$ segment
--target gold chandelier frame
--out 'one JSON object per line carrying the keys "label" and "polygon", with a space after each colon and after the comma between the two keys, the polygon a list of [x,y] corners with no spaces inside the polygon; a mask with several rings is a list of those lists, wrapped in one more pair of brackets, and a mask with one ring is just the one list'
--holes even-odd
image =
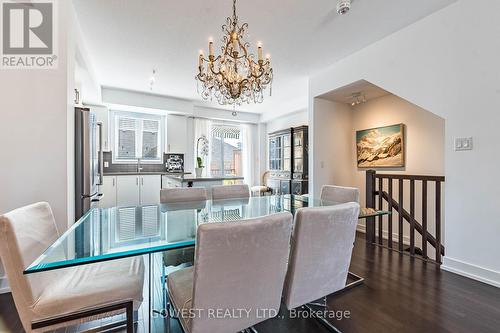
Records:
{"label": "gold chandelier frame", "polygon": [[258,44],[258,52],[257,59],[250,51],[250,43],[246,41],[246,31],[248,27],[248,23],[239,24],[236,12],[236,0],[233,0],[233,12],[232,17],[227,17],[226,22],[222,27],[223,32],[221,54],[215,57],[214,52],[213,40],[209,42],[209,54],[207,59],[200,51],[198,71],[196,78],[198,82],[198,92],[200,82],[202,87],[201,96],[206,100],[216,98],[220,105],[240,105],[244,103],[262,103],[264,98],[264,90],[270,85],[270,95],[272,90],[273,71],[269,56],[264,60],[262,53],[262,46]]}

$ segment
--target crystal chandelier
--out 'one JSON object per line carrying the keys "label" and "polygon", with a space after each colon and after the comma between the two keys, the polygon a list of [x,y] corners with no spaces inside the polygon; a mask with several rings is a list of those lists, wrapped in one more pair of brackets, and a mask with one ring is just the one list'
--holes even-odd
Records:
{"label": "crystal chandelier", "polygon": [[209,51],[208,60],[200,51],[198,73],[196,77],[199,94],[201,84],[201,95],[204,100],[216,98],[220,105],[240,105],[244,103],[262,103],[264,98],[264,91],[270,84],[270,96],[272,89],[273,71],[271,67],[269,54],[264,61],[262,45],[258,44],[257,58],[249,51],[250,45],[245,39],[248,23],[239,24],[236,12],[236,0],[233,0],[233,16],[227,18],[226,23],[222,27],[223,32],[221,54],[215,57],[213,41],[209,41]]}

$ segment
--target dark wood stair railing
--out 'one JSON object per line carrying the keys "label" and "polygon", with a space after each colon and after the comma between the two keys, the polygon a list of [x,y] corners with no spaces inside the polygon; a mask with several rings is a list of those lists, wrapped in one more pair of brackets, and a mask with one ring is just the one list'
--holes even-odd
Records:
{"label": "dark wood stair railing", "polygon": [[[439,176],[434,176],[391,174],[381,174],[369,169],[366,173],[366,207],[384,210],[384,202],[388,203],[385,209],[391,212],[387,217],[387,247],[393,250],[393,235],[394,211],[398,213],[397,234],[397,251],[405,252],[404,235],[404,223],[409,223],[409,255],[416,256],[441,264],[441,258],[444,254],[444,247],[441,241],[441,211],[442,203],[441,188],[446,178]],[[378,216],[378,226],[374,217],[366,220],[366,238],[367,242],[384,246],[384,216]],[[429,233],[428,202],[428,183],[435,183],[435,206],[434,225],[435,235]],[[416,220],[416,182],[421,182],[421,223]],[[404,208],[404,198],[405,180],[409,185],[409,211]],[[415,232],[421,235],[422,250],[415,245]],[[434,259],[429,258],[427,243],[436,249]],[[397,181],[398,200],[394,199],[393,182]],[[384,188],[384,180],[387,180],[387,192]]]}

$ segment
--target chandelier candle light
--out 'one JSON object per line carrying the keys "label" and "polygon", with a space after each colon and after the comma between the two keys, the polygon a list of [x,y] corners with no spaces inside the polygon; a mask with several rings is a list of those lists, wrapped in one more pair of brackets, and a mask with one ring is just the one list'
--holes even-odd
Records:
{"label": "chandelier candle light", "polygon": [[223,32],[221,54],[215,57],[213,40],[209,40],[209,52],[208,59],[204,57],[203,51],[200,50],[198,72],[196,78],[198,85],[198,91],[201,82],[201,95],[204,100],[212,100],[214,96],[220,105],[240,105],[244,103],[262,103],[264,99],[264,90],[270,85],[270,96],[272,89],[273,71],[271,67],[269,54],[264,61],[262,45],[258,42],[257,55],[257,61],[253,53],[249,52],[250,44],[245,40],[248,23],[239,24],[236,12],[236,0],[233,0],[233,16],[227,18],[226,23],[222,27]]}

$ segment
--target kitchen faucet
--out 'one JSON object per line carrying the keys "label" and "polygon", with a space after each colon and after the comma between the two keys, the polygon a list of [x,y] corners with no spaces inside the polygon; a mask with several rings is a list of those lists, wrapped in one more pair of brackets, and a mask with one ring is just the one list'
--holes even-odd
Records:
{"label": "kitchen faucet", "polygon": [[141,166],[141,158],[137,158],[137,173],[140,173],[141,172],[143,168]]}

